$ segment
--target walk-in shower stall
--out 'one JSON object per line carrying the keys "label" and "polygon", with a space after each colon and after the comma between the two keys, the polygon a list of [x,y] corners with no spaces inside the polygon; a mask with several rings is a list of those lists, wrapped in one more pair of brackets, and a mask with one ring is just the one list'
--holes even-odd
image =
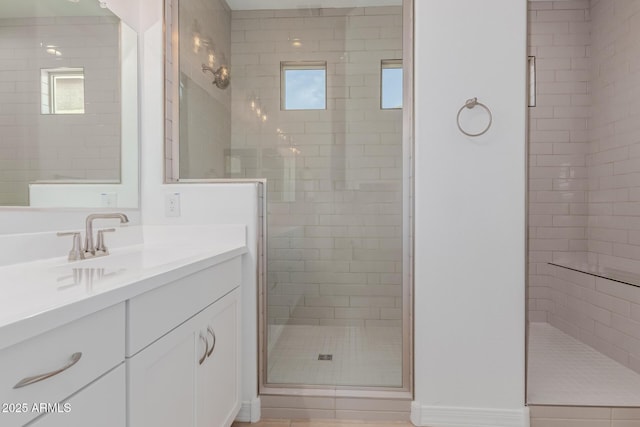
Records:
{"label": "walk-in shower stall", "polygon": [[528,404],[615,406],[640,406],[640,101],[640,1],[580,0],[576,1],[529,1],[530,94],[529,125],[529,323]]}
{"label": "walk-in shower stall", "polygon": [[378,1],[318,1],[311,7],[303,1],[264,1],[255,9],[256,2],[239,0],[167,0],[167,22],[172,23],[173,50],[167,49],[167,90],[173,101],[168,107],[173,116],[167,132],[166,168],[168,181],[200,179],[266,180],[266,256],[260,306],[260,377],[261,391],[292,389],[356,390],[409,393],[410,389],[410,271],[410,181],[411,71],[410,26],[411,2],[398,0]]}

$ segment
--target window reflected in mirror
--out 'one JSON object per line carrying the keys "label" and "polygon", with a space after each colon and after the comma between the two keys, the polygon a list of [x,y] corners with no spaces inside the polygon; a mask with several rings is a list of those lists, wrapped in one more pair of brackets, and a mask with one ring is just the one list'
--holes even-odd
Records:
{"label": "window reflected in mirror", "polygon": [[84,77],[84,68],[55,68],[41,70],[41,94],[42,114],[85,114]]}

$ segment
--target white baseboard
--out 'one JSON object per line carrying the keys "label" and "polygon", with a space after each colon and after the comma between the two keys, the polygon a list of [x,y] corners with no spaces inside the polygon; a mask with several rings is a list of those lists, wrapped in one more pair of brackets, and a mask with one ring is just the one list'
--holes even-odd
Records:
{"label": "white baseboard", "polygon": [[422,405],[418,402],[414,401],[411,406],[411,420],[413,424],[417,426],[440,427],[529,427],[530,423],[528,406],[517,410],[454,407],[439,407]]}
{"label": "white baseboard", "polygon": [[236,418],[236,421],[243,422],[250,422],[254,423],[259,421],[261,417],[261,405],[260,398],[258,397],[250,401],[243,401],[239,412]]}

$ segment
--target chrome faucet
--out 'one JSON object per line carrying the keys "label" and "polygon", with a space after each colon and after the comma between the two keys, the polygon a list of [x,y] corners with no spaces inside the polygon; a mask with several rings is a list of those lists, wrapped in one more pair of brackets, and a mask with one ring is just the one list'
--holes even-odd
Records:
{"label": "chrome faucet", "polygon": [[[83,250],[85,258],[96,256],[96,246],[94,245],[93,226],[93,221],[97,219],[119,219],[121,224],[129,223],[128,217],[124,214],[120,213],[100,213],[88,215],[86,219],[85,242]],[[100,244],[101,248],[104,248],[104,244],[101,240]],[[114,231],[112,230],[104,230],[107,231]]]}

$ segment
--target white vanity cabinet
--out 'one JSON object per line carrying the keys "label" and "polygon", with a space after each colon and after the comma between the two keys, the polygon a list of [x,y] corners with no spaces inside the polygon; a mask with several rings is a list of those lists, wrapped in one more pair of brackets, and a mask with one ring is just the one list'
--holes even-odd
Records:
{"label": "white vanity cabinet", "polygon": [[241,263],[237,257],[131,299],[127,306],[128,322],[127,361],[128,383],[128,427],[229,427],[240,408],[240,286]]}
{"label": "white vanity cabinet", "polygon": [[[125,352],[124,340],[125,334],[125,303],[119,303],[29,339],[0,351],[0,405],[0,425],[4,427],[21,426],[39,417],[33,425],[76,427],[90,425],[94,426],[103,425],[92,422],[88,424],[82,414],[99,413],[105,402],[110,402],[109,412],[113,412],[116,420],[118,413],[125,414],[125,400],[110,395],[115,390],[120,390],[119,395],[123,394],[126,385],[123,368]],[[102,380],[108,377],[106,389]],[[63,403],[68,399],[68,405]]]}
{"label": "white vanity cabinet", "polygon": [[[199,343],[198,364],[196,368],[196,427],[230,426],[238,412],[240,408],[240,309],[239,291],[235,290],[205,311],[198,317],[202,319],[199,323]],[[204,342],[205,348],[201,349]]]}
{"label": "white vanity cabinet", "polygon": [[[46,259],[0,267],[1,284],[0,313],[0,427],[229,427],[240,409],[241,290],[242,255],[246,253],[244,225],[212,229],[200,225],[193,230],[148,230],[149,242],[115,250],[107,257],[68,263],[58,258]],[[85,272],[90,272],[91,282],[81,286],[68,286],[60,280],[84,281]],[[165,236],[174,233],[182,238],[175,242]],[[221,241],[210,243],[212,235]],[[95,270],[108,272],[93,275]]]}
{"label": "white vanity cabinet", "polygon": [[91,384],[60,404],[59,412],[47,414],[36,419],[29,427],[84,427],[88,426],[95,427],[105,427],[126,426],[126,394],[122,392],[126,381],[126,372],[124,362],[115,369]]}

